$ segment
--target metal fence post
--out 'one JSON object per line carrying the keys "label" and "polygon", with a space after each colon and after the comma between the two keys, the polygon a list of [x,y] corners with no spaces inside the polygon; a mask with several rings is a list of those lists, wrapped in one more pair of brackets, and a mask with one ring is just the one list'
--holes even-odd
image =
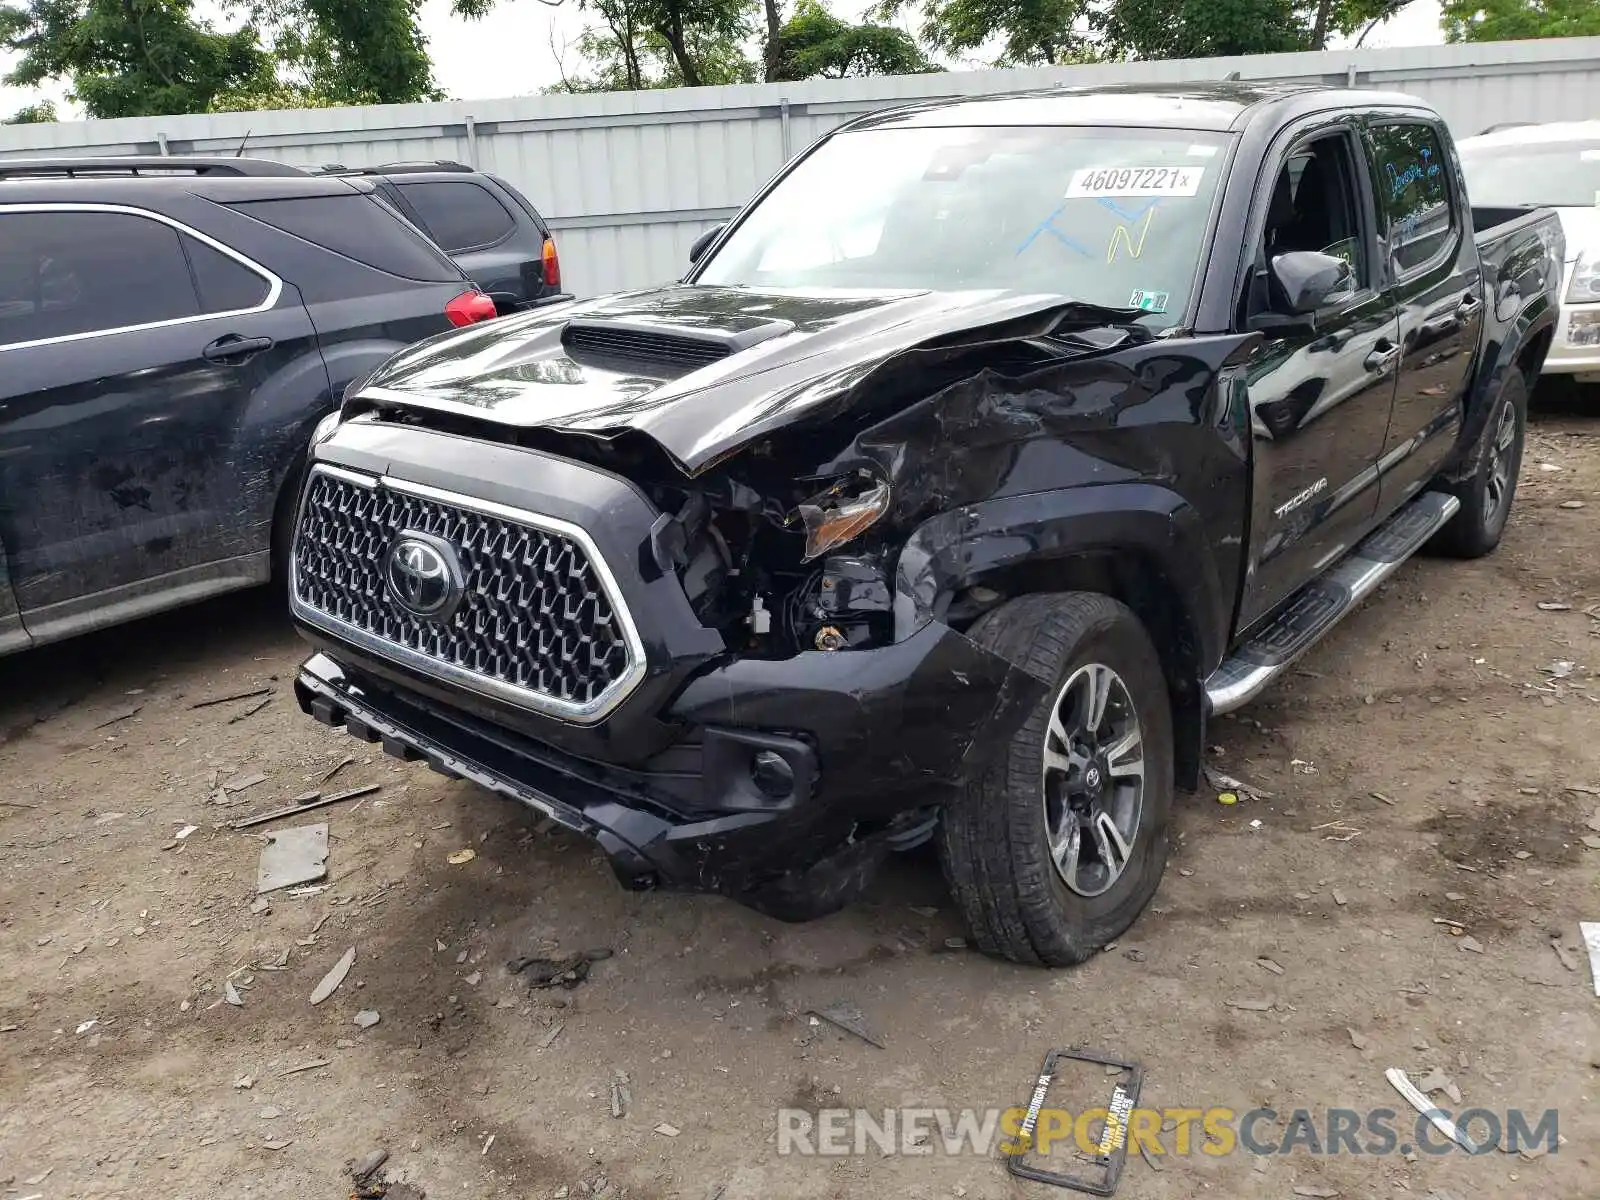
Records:
{"label": "metal fence post", "polygon": [[470,115],[465,117],[465,122],[468,156],[468,165],[475,169],[479,167],[476,124],[474,116]]}
{"label": "metal fence post", "polygon": [[783,162],[787,163],[791,156],[791,138],[790,103],[787,98],[780,98],[779,103],[781,149]]}

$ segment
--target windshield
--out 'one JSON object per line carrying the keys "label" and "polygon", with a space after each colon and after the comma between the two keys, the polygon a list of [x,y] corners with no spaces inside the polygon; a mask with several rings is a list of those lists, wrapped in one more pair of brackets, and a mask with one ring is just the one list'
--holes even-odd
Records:
{"label": "windshield", "polygon": [[1112,307],[1137,307],[1155,315],[1152,324],[1172,324],[1184,311],[1197,270],[1226,139],[1190,130],[1058,128],[929,128],[866,130],[836,135],[804,158],[747,216],[696,278],[696,283],[726,286],[959,290],[996,288],[1058,295]]}
{"label": "windshield", "polygon": [[1600,199],[1600,139],[1539,144],[1458,147],[1471,203],[1483,207],[1594,207]]}

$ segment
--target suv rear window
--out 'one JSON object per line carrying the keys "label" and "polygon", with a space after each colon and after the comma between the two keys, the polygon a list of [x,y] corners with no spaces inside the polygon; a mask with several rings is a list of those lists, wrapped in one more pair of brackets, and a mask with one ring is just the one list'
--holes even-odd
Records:
{"label": "suv rear window", "polygon": [[200,310],[178,231],[160,222],[132,214],[83,211],[17,212],[0,214],[0,346],[109,331],[195,316]]}
{"label": "suv rear window", "polygon": [[237,211],[352,260],[397,277],[426,282],[456,281],[463,278],[458,267],[383,205],[364,194],[353,191],[349,194],[237,202],[231,205]]}
{"label": "suv rear window", "polygon": [[448,253],[492,245],[510,234],[514,227],[514,219],[501,202],[486,189],[473,182],[422,181],[396,184],[405,199],[416,211],[437,243]]}

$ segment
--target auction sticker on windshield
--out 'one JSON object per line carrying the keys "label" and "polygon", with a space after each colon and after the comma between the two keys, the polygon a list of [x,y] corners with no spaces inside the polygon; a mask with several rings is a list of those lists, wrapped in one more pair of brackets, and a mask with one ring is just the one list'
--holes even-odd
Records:
{"label": "auction sticker on windshield", "polygon": [[1188,166],[1184,167],[1086,167],[1073,173],[1065,194],[1066,198],[1196,196],[1205,172],[1205,167]]}

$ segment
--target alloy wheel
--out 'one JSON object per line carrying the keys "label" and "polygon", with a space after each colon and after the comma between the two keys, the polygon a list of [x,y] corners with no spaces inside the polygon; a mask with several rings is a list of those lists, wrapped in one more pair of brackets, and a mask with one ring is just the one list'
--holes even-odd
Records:
{"label": "alloy wheel", "polygon": [[1077,895],[1088,898],[1102,895],[1115,884],[1131,861],[1144,801],[1145,765],[1142,731],[1133,699],[1124,680],[1110,667],[1096,663],[1079,667],[1068,678],[1053,702],[1043,750],[1043,798],[1050,858],[1062,882]]}

